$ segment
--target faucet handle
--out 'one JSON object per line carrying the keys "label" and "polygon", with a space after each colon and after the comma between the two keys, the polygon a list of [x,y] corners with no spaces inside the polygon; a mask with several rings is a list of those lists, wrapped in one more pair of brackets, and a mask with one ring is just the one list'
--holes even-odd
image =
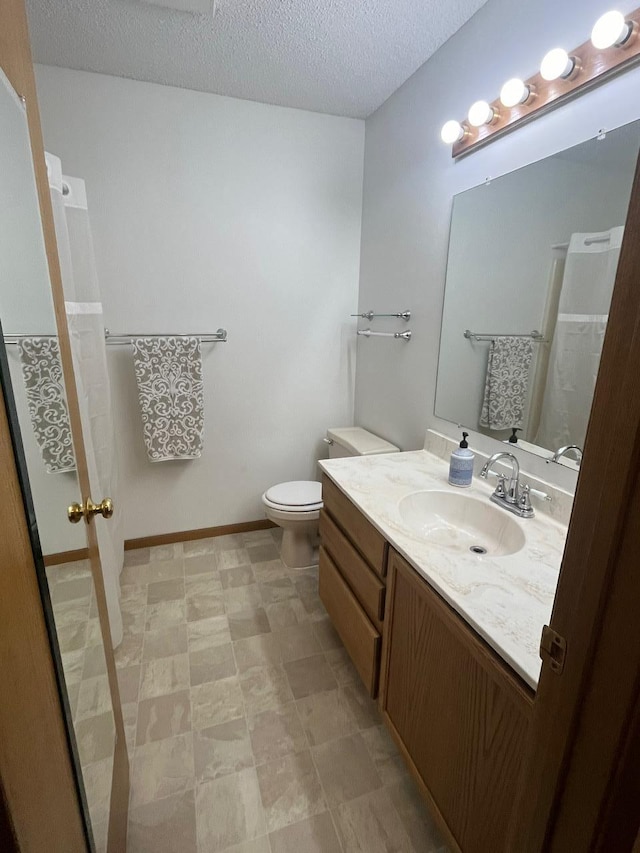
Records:
{"label": "faucet handle", "polygon": [[506,498],[507,492],[507,477],[502,474],[497,474],[498,480],[496,487],[494,491],[494,496],[502,498]]}
{"label": "faucet handle", "polygon": [[523,487],[518,498],[518,505],[521,510],[528,512],[532,511],[532,508],[530,500],[530,487],[528,484],[523,486]]}

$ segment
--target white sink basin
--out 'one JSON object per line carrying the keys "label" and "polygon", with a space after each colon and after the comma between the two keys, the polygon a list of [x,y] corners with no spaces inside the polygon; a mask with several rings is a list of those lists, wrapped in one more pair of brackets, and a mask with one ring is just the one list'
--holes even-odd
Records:
{"label": "white sink basin", "polygon": [[399,503],[400,516],[405,525],[425,540],[437,546],[460,552],[483,554],[490,556],[505,556],[517,553],[525,545],[525,536],[520,526],[506,511],[491,504],[488,499],[479,499],[466,494],[434,490],[416,492],[405,496]]}

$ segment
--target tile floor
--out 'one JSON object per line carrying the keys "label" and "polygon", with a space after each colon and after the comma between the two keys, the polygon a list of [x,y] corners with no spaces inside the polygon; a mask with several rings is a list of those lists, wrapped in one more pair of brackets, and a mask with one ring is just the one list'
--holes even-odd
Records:
{"label": "tile floor", "polygon": [[131,792],[128,853],[446,853],[446,847],[431,821],[373,703],[367,695],[317,595],[317,569],[290,572],[278,558],[279,529],[127,552],[122,579],[122,604],[126,635],[116,653],[131,765]]}

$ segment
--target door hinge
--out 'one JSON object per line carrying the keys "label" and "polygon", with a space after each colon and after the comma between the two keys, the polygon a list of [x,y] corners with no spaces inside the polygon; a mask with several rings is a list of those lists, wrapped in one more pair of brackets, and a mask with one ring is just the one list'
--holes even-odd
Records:
{"label": "door hinge", "polygon": [[542,631],[539,653],[542,660],[548,662],[553,672],[559,675],[563,672],[566,655],[566,640],[549,626],[544,624]]}

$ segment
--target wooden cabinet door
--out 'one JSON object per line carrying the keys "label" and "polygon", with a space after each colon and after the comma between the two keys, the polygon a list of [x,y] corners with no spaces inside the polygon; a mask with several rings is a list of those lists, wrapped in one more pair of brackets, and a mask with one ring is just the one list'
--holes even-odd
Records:
{"label": "wooden cabinet door", "polygon": [[381,705],[387,723],[403,748],[440,823],[463,853],[500,853],[504,848],[531,708],[531,697],[493,652],[397,553],[390,551],[391,601],[388,606]]}

